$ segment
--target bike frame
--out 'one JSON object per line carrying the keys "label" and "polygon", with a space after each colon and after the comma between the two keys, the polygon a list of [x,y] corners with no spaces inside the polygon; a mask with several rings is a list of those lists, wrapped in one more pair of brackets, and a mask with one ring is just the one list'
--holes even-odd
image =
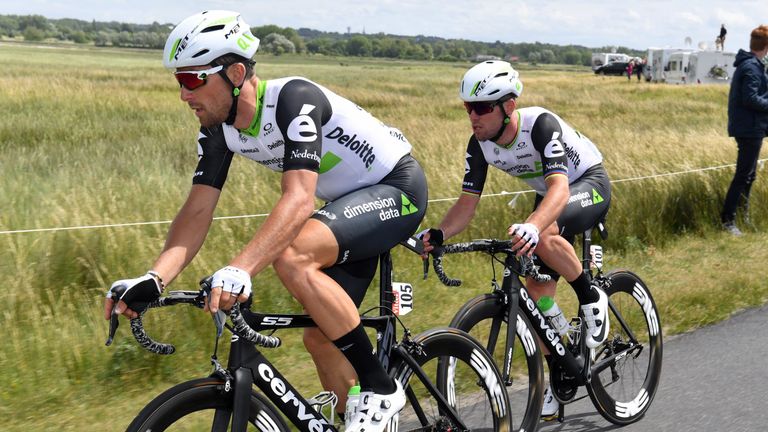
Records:
{"label": "bike frame", "polygon": [[[234,391],[233,412],[216,410],[212,431],[224,431],[231,415],[233,431],[246,430],[249,414],[249,404],[252,385],[256,386],[300,431],[337,431],[320,412],[313,409],[311,405],[265,357],[252,343],[233,335],[231,339],[231,348],[226,370],[216,371],[225,381],[225,391]],[[391,275],[392,271],[391,253],[387,252],[380,255],[380,310],[383,315],[371,317],[361,316],[361,321],[365,327],[374,328],[382,337],[378,338],[377,347],[379,358],[387,371],[395,359],[404,361],[439,403],[454,423],[466,429],[456,412],[415,360],[405,344],[396,342],[396,327],[397,319],[391,308],[393,300]],[[296,314],[270,314],[254,313],[244,310],[243,315],[255,331],[316,327],[315,323],[308,315]],[[411,388],[406,386],[406,395],[419,418],[425,422],[426,417],[423,413]]]}
{"label": "bike frame", "polygon": [[[527,317],[542,342],[556,358],[555,362],[564,368],[571,376],[576,378],[576,385],[583,385],[589,382],[593,373],[599,372],[610,366],[615,358],[624,353],[618,353],[595,364],[591,364],[591,357],[585,343],[585,338],[580,338],[577,356],[565,347],[558,333],[550,326],[537,304],[531,297],[527,289],[518,275],[523,274],[519,260],[515,258],[514,253],[507,253],[504,262],[504,274],[501,287],[497,292],[501,295],[508,306],[506,310],[506,318],[508,323],[515,323],[520,310]],[[514,353],[514,341],[516,328],[510,324],[507,328],[505,355],[502,376],[507,380],[507,384],[511,384],[511,363]],[[592,229],[582,232],[582,263],[583,271],[592,279],[590,250]],[[635,335],[622,319],[621,315],[609,299],[609,307],[623,328],[632,340],[636,340]],[[493,343],[497,338],[502,322],[495,320],[489,338],[490,342],[488,348],[491,353],[494,348]],[[603,225],[597,226],[602,236],[606,236]],[[587,327],[582,322],[582,335]]]}

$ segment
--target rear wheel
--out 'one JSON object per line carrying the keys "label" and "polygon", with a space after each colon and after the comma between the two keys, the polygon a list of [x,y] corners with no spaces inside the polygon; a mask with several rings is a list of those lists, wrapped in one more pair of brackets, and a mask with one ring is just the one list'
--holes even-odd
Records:
{"label": "rear wheel", "polygon": [[586,387],[596,408],[604,418],[617,425],[626,425],[639,420],[649,408],[657,389],[662,369],[662,331],[656,306],[648,288],[638,276],[626,270],[620,270],[607,273],[604,289],[609,298],[609,314],[610,332],[605,344],[598,349],[594,363],[591,383]]}
{"label": "rear wheel", "polygon": [[[402,382],[409,400],[398,416],[398,431],[509,431],[509,404],[497,367],[480,344],[465,333],[453,328],[438,328],[420,334],[403,346],[420,367],[420,371],[414,371],[404,358],[396,358],[392,369],[395,378]],[[450,408],[443,404],[435,390],[444,398]],[[421,371],[426,375],[419,377]]]}
{"label": "rear wheel", "polygon": [[[173,387],[157,397],[145,407],[127,428],[128,432],[185,431],[212,430],[210,431],[229,431],[232,408],[231,392],[224,392],[225,384],[222,380],[211,378],[204,378],[183,383]],[[248,431],[289,431],[289,428],[271,403],[258,393],[252,392],[251,397]]]}
{"label": "rear wheel", "polygon": [[[544,375],[542,360],[536,337],[530,330],[530,324],[524,315],[518,314],[516,325],[512,361],[510,367],[510,377],[504,377],[510,404],[512,431],[524,430],[529,431],[534,430],[539,421],[542,406]],[[507,329],[506,312],[507,307],[500,293],[489,293],[471,299],[458,311],[450,325],[467,332],[481,343],[491,355],[497,365],[504,365]]]}

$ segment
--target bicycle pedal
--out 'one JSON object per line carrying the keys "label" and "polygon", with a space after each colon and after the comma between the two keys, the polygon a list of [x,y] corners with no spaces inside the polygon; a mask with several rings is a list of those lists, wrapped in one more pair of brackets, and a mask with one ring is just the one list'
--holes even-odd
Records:
{"label": "bicycle pedal", "polygon": [[[335,420],[336,407],[338,402],[338,397],[333,391],[321,391],[321,392],[307,400],[308,404],[316,411],[324,416],[332,424],[334,424]],[[330,411],[327,416],[323,411],[330,405]]]}

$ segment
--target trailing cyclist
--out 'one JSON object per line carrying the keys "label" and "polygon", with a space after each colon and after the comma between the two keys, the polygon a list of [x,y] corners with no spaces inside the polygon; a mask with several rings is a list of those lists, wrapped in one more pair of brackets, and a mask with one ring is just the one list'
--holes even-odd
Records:
{"label": "trailing cyclist", "polygon": [[[426,252],[442,244],[444,240],[463,231],[473,218],[482,193],[489,164],[528,183],[537,193],[533,211],[523,223],[514,223],[507,229],[518,255],[533,255],[543,273],[553,276],[551,281],[542,283],[527,277],[526,285],[536,301],[541,296],[554,296],[558,276],[562,275],[574,289],[582,309],[588,330],[586,341],[588,348],[595,348],[604,342],[609,329],[606,294],[590,282],[573,247],[574,236],[596,225],[607,214],[611,196],[610,182],[602,163],[602,156],[594,144],[552,112],[542,107],[518,108],[517,99],[522,94],[523,86],[518,73],[509,63],[502,61],[485,61],[469,69],[462,79],[459,93],[469,117],[473,132],[468,142],[462,192],[457,201],[447,212],[437,228],[430,228],[423,236]],[[548,386],[541,416],[548,419],[556,414],[558,406]]]}
{"label": "trailing cyclist", "polygon": [[[113,283],[105,304],[105,318],[109,318],[116,301],[116,312],[131,318],[137,315],[138,304],[156,299],[167,285],[190,263],[204,242],[231,163],[236,153],[281,174],[281,196],[264,222],[242,249],[233,251],[227,264],[213,274],[213,291],[205,307],[212,313],[230,308],[236,301],[245,302],[251,294],[251,279],[271,263],[285,287],[301,303],[320,328],[305,330],[304,341],[317,367],[322,385],[340,396],[339,408],[343,410],[347,390],[358,378],[363,391],[357,413],[348,421],[348,431],[380,431],[406,402],[402,386],[390,378],[373,353],[372,345],[361,325],[357,310],[376,271],[378,255],[414,233],[426,212],[427,187],[422,168],[410,154],[411,145],[399,130],[385,125],[352,102],[305,78],[297,77],[263,80],[254,75],[254,56],[260,43],[238,12],[207,11],[188,17],[173,29],[165,45],[163,62],[180,84],[180,98],[193,110],[201,125],[197,144],[198,158],[189,195],[173,221],[162,251],[146,275]],[[328,203],[314,212],[315,196]]]}

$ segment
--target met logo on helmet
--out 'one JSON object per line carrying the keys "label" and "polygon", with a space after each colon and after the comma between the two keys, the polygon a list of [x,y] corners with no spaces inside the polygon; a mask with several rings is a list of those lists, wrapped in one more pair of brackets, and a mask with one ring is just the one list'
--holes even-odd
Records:
{"label": "met logo on helmet", "polygon": [[189,40],[189,35],[187,35],[182,39],[177,39],[171,51],[171,58],[177,61],[180,54],[186,47]]}
{"label": "met logo on helmet", "polygon": [[225,39],[229,39],[230,36],[239,32],[240,30],[240,23],[238,23],[228,32],[230,33],[225,34]]}

